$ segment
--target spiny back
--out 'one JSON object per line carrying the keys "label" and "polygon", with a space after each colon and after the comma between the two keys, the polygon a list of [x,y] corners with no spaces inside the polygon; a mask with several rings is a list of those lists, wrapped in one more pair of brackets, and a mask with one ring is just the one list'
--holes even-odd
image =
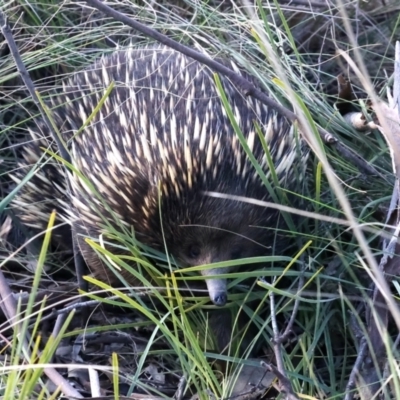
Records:
{"label": "spiny back", "polygon": [[[150,47],[138,50],[121,50],[103,58],[88,69],[76,74],[64,83],[62,93],[51,98],[56,122],[71,151],[74,166],[91,184],[76,173],[69,173],[73,193],[66,193],[65,182],[60,184],[59,208],[64,211],[68,208],[66,219],[72,223],[77,233],[96,237],[107,232],[106,224],[119,225],[134,229],[138,239],[152,246],[170,251],[181,264],[196,265],[265,253],[270,232],[259,228],[277,225],[278,215],[276,211],[230,200],[208,197],[205,192],[211,191],[271,201],[270,196],[243,149],[227,115],[216,86],[213,72],[207,67],[179,53],[164,47]],[[308,151],[302,142],[298,148],[291,123],[259,102],[240,93],[227,78],[221,77],[222,84],[236,120],[245,137],[250,150],[269,178],[270,174],[266,155],[257,134],[256,123],[260,126],[274,163],[280,184],[289,189],[294,187],[295,179],[301,175]],[[101,264],[94,252],[79,236],[80,245],[89,265],[95,270],[102,269]],[[99,104],[111,82],[116,85],[83,132],[76,134]],[[249,79],[234,63],[225,61],[226,65]],[[26,151],[26,161],[32,161],[38,149]],[[23,193],[20,197],[20,205],[30,197]],[[41,131],[48,137],[46,127],[40,122]],[[100,197],[93,195],[93,186]],[[45,215],[42,208],[38,213]]]}

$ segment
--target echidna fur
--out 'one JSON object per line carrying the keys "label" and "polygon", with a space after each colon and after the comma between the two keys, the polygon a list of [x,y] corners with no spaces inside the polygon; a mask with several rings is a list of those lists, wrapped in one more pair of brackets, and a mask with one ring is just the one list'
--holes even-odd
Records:
{"label": "echidna fur", "polygon": [[[47,156],[48,163],[23,188],[13,203],[24,223],[35,230],[44,230],[52,209],[57,209],[60,219],[72,225],[82,253],[91,271],[103,278],[115,279],[84,238],[89,237],[97,238],[108,231],[104,221],[117,229],[120,224],[136,234],[137,239],[152,247],[170,253],[182,266],[195,266],[269,253],[273,235],[266,227],[275,227],[279,215],[277,211],[241,202],[207,196],[209,191],[271,201],[270,195],[248,158],[231,124],[220,98],[212,71],[207,67],[171,49],[162,46],[117,51],[102,58],[92,66],[74,75],[63,84],[63,90],[49,100],[54,120],[70,150],[75,171],[67,173],[72,189],[68,194],[63,168]],[[258,136],[255,124],[260,126],[274,163],[280,186],[291,189],[304,166],[309,151],[304,143],[295,138],[294,129],[288,121],[258,101],[239,92],[226,77],[220,77],[233,113],[250,149],[267,176],[271,177],[266,155]],[[51,143],[49,131],[42,121],[38,121],[37,129],[31,131],[34,142],[26,147],[21,167],[14,180],[19,182],[28,170],[44,153],[39,147]],[[206,279],[210,298],[217,305],[224,305],[227,298],[226,279]],[[95,116],[82,132],[76,134],[92,113],[113,80],[115,86]],[[202,275],[218,275],[229,272],[225,269],[208,269]],[[251,79],[232,62],[224,61],[226,66]],[[125,275],[128,281],[138,284],[132,276]],[[94,194],[91,184],[101,196],[101,200]]]}

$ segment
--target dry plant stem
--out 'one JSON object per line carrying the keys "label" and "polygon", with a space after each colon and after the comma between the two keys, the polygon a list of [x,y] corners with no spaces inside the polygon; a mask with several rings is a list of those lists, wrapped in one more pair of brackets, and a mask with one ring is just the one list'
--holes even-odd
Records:
{"label": "dry plant stem", "polygon": [[396,41],[395,52],[394,73],[393,95],[394,105],[397,109],[397,112],[399,116],[400,114],[400,42]]}
{"label": "dry plant stem", "polygon": [[[103,12],[107,15],[154,39],[159,42],[188,56],[206,65],[215,71],[230,78],[233,84],[237,87],[247,96],[252,96],[278,113],[293,123],[298,123],[301,131],[303,130],[302,125],[295,113],[280,105],[248,81],[233,71],[207,56],[177,42],[151,28],[148,27],[130,18],[115,10],[98,0],[86,0],[87,4]],[[318,132],[323,142],[330,146],[334,146],[341,155],[355,165],[365,174],[381,176],[381,174],[371,165],[343,144],[335,137],[324,129],[318,126]]]}
{"label": "dry plant stem", "polygon": [[[204,192],[205,195],[217,198],[228,199],[247,203],[256,205],[261,207],[265,207],[289,213],[293,213],[297,216],[301,216],[307,218],[328,222],[332,224],[336,224],[348,227],[350,229],[354,229],[355,226],[360,226],[365,232],[369,232],[375,234],[379,233],[383,237],[389,236],[385,232],[379,231],[367,225],[361,225],[357,223],[353,223],[346,219],[339,218],[326,216],[316,212],[306,211],[302,209],[286,206],[279,204],[255,199],[251,199],[243,196],[230,195],[217,192],[210,192]],[[384,226],[383,222],[382,224],[374,224],[380,226]]]}
{"label": "dry plant stem", "polygon": [[[364,333],[361,329],[356,318],[354,313],[350,313],[350,328],[359,345],[358,350],[357,358],[352,368],[346,387],[345,392],[345,396],[344,400],[352,400],[357,391],[355,390],[357,382],[357,379],[360,375],[362,368],[363,363],[367,356],[368,352],[367,341]],[[355,313],[360,314],[364,308],[362,302]]]}
{"label": "dry plant stem", "polygon": [[89,378],[90,383],[91,395],[93,398],[100,397],[101,395],[100,383],[98,371],[92,368],[88,368]]}
{"label": "dry plant stem", "polygon": [[[350,327],[355,337],[358,341],[362,341],[360,340],[366,336],[360,327],[354,313],[350,312]],[[360,303],[360,304],[356,311],[357,315],[361,315],[365,308],[363,303]]]}
{"label": "dry plant stem", "polygon": [[[41,105],[36,92],[35,87],[23,62],[19,53],[17,46],[7,22],[7,19],[4,13],[0,9],[0,24],[3,35],[6,40],[19,72],[28,90],[40,112],[43,119],[56,143],[61,155],[67,162],[71,163],[71,158],[66,148],[53,128],[52,124],[46,113]],[[83,292],[88,290],[88,284],[83,278],[86,271],[86,266],[76,242],[73,236],[73,249],[76,272],[79,286]],[[82,309],[82,316],[85,317],[86,312]],[[70,192],[69,180],[67,179],[67,184]]]}
{"label": "dry plant stem", "polygon": [[271,364],[265,364],[271,372],[273,372],[277,377],[279,381],[279,389],[287,394],[288,398],[293,399],[298,399],[295,395],[290,381],[287,376],[284,366],[282,352],[281,353],[282,345],[282,341],[280,341],[280,337],[279,330],[276,318],[275,295],[272,291],[270,297],[271,320],[274,336],[273,341],[274,351],[277,367],[275,367]]}
{"label": "dry plant stem", "polygon": [[300,304],[300,293],[303,287],[304,281],[304,276],[303,272],[304,272],[305,265],[303,262],[303,269],[302,269],[298,284],[297,295],[291,316],[287,325],[284,332],[281,334],[278,333],[278,337],[274,337],[274,342],[275,342],[280,345],[281,344],[287,341],[289,336],[292,332],[292,330],[297,314],[298,309]]}
{"label": "dry plant stem", "polygon": [[366,356],[368,349],[367,345],[367,341],[364,336],[361,340],[357,357],[356,361],[354,365],[350,374],[349,380],[346,386],[346,392],[344,400],[352,400],[355,393],[354,389],[356,385],[357,374],[359,374],[361,366]]}
{"label": "dry plant stem", "polygon": [[[17,304],[12,292],[6,280],[2,270],[0,270],[0,289],[1,307],[8,321],[10,327],[14,327],[19,330],[20,328],[18,321],[16,317],[17,313]],[[24,346],[27,346],[27,340],[24,341]]]}
{"label": "dry plant stem", "polygon": [[[311,0],[291,0],[283,1],[281,0],[277,2],[282,5],[281,3],[292,6],[303,6],[308,8],[312,7],[317,8],[326,8],[329,3],[329,1],[328,0],[325,4],[317,3],[319,2],[314,2]],[[300,7],[299,11],[303,11],[305,9],[301,8]]]}
{"label": "dry plant stem", "polygon": [[286,394],[286,399],[291,400],[299,400],[299,399],[295,394],[291,386],[291,384],[287,377],[280,372],[276,367],[261,360],[260,365],[265,368],[269,371],[276,375],[280,383],[279,387],[277,389],[278,391],[283,392]]}
{"label": "dry plant stem", "polygon": [[181,377],[179,380],[179,382],[177,390],[173,397],[177,400],[182,400],[183,398],[187,383],[187,380],[185,376],[181,376]]}
{"label": "dry plant stem", "polygon": [[[7,282],[2,271],[0,269],[0,290],[1,306],[8,319],[10,325],[20,333],[20,324],[17,318],[17,306],[15,300]],[[47,367],[42,370],[53,383],[56,387],[60,387],[62,392],[67,396],[72,396],[76,398],[83,398],[83,396],[66,381],[54,368]],[[30,350],[28,345],[29,337],[22,338],[18,335],[23,342],[23,345],[25,349],[25,353],[30,357]]]}
{"label": "dry plant stem", "polygon": [[[57,337],[59,333],[61,328],[67,317],[67,313],[65,311],[65,313],[58,315],[55,323],[53,327],[52,335],[55,339]],[[41,321],[43,321],[42,319]]]}
{"label": "dry plant stem", "polygon": [[271,322],[273,330],[274,336],[273,340],[274,348],[274,352],[276,360],[277,368],[281,373],[281,374],[285,374],[285,372],[283,362],[283,358],[281,352],[281,344],[274,340],[279,336],[279,330],[276,317],[275,296],[275,295],[271,290],[270,297]]}

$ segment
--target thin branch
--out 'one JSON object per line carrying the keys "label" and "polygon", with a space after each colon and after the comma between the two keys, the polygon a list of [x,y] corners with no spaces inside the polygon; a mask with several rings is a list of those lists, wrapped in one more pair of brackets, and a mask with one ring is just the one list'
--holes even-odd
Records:
{"label": "thin branch", "polygon": [[261,365],[269,371],[276,375],[280,383],[279,388],[280,391],[286,394],[286,399],[289,400],[299,400],[299,397],[297,397],[293,390],[290,382],[288,378],[284,375],[274,366],[263,361],[261,361]]}
{"label": "thin branch", "polygon": [[276,317],[275,293],[271,290],[270,297],[271,321],[273,332],[273,336],[274,336],[272,341],[274,350],[275,357],[277,368],[271,364],[263,363],[261,365],[265,366],[268,370],[274,373],[277,377],[279,381],[279,390],[286,393],[288,399],[293,400],[298,398],[295,394],[290,381],[287,376],[283,361],[282,350],[282,343],[280,340],[280,336],[279,329]]}
{"label": "thin branch", "polygon": [[300,293],[302,290],[304,283],[304,271],[305,267],[303,262],[303,266],[300,277],[299,276],[298,288],[296,293],[295,302],[290,319],[286,326],[285,331],[276,338],[273,340],[275,340],[280,344],[281,344],[287,341],[289,336],[292,332],[294,330],[292,330],[297,314],[300,305],[301,299]]}
{"label": "thin branch", "polygon": [[344,400],[352,400],[355,394],[354,390],[356,383],[357,376],[360,372],[360,369],[363,362],[366,356],[368,348],[367,347],[367,340],[364,338],[362,338],[361,342],[356,361],[352,369],[349,380],[346,386],[346,394]]}

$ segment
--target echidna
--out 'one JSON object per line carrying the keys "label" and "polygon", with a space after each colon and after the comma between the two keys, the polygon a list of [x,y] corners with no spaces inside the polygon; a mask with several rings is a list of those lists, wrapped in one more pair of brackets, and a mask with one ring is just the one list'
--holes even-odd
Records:
{"label": "echidna", "polygon": [[[54,120],[70,150],[75,171],[67,173],[72,192],[68,192],[63,168],[47,156],[48,163],[25,185],[13,203],[24,223],[34,229],[45,230],[51,209],[56,208],[61,219],[71,223],[83,255],[92,272],[115,279],[84,239],[109,232],[110,225],[117,230],[123,226],[144,244],[169,253],[183,266],[195,266],[269,253],[272,231],[263,228],[276,226],[279,215],[277,211],[242,202],[208,196],[207,191],[271,201],[271,196],[252,165],[235,132],[220,98],[212,71],[207,67],[182,54],[165,47],[148,47],[141,49],[120,50],[104,57],[87,69],[77,73],[64,83],[62,92],[49,98]],[[227,78],[221,77],[222,84],[237,122],[247,141],[249,148],[267,176],[271,176],[265,151],[259,138],[256,125],[261,128],[273,160],[280,185],[285,188],[292,189],[299,171],[303,170],[308,151],[304,143],[296,139],[293,128],[288,121],[259,102],[240,93]],[[45,145],[50,135],[45,123],[38,121],[38,129],[31,132],[34,141],[24,150],[24,159],[15,180],[19,182],[27,171],[44,153],[39,147]],[[226,279],[207,279],[207,286],[211,300],[217,305],[224,305],[227,298]],[[113,80],[115,86],[97,113],[83,131],[77,134],[99,103]],[[204,271],[204,275],[218,275],[228,270],[213,269]],[[226,65],[249,79],[233,62],[223,61]],[[133,277],[125,276],[128,281],[134,282]]]}

